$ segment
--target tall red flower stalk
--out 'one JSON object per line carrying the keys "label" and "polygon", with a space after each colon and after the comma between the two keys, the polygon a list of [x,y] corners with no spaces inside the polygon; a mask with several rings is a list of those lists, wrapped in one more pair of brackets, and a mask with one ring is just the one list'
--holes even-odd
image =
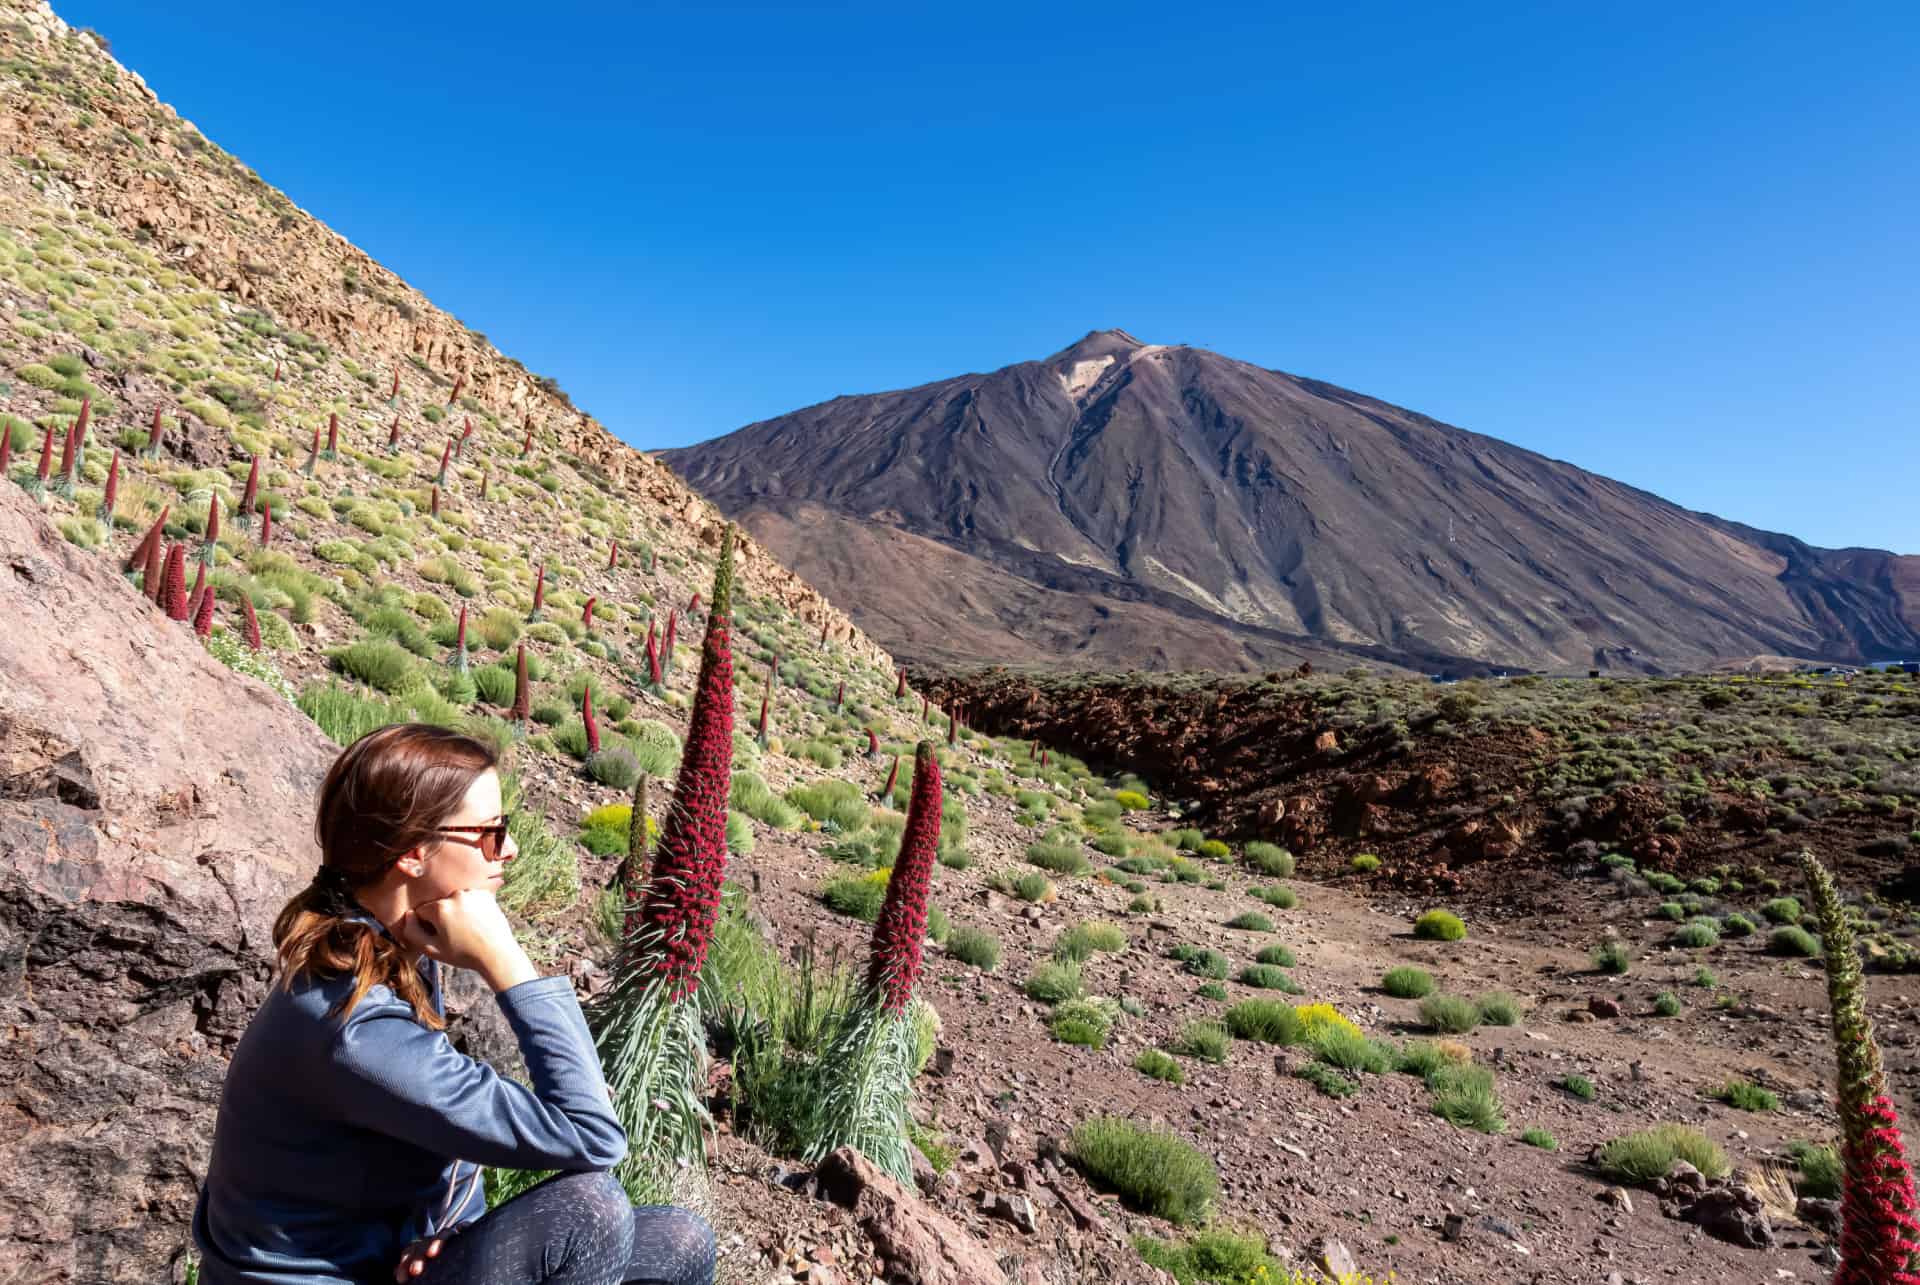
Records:
{"label": "tall red flower stalk", "polygon": [[206,577],[206,568],[204,564],[197,564],[194,582],[187,596],[186,619],[192,620],[197,617],[202,596],[207,592]]}
{"label": "tall red flower stalk", "polygon": [[906,692],[907,680],[906,672],[903,670],[899,672],[896,686],[895,697],[896,700],[903,698]]}
{"label": "tall red flower stalk", "polygon": [[610,539],[610,553],[608,565],[609,570],[617,569],[619,557],[619,546],[617,537]]}
{"label": "tall red flower stalk", "polygon": [[841,710],[844,699],[845,689],[845,679],[839,681],[833,705],[833,713],[837,715]]}
{"label": "tall red flower stalk", "polygon": [[676,1003],[693,996],[709,944],[727,861],[726,822],[731,786],[733,714],[734,707],[730,620],[735,530],[730,524],[722,539],[698,677],[674,797],[639,914],[639,929],[629,940],[652,955],[646,966],[663,982],[667,999]]}
{"label": "tall red flower stalk", "polygon": [[171,620],[187,620],[187,589],[185,575],[185,546],[181,543],[173,543],[167,550],[165,567],[162,578],[161,600]]}
{"label": "tall red flower stalk", "polygon": [[309,455],[302,469],[304,475],[311,477],[316,473],[320,452],[320,431],[319,426],[315,424]]}
{"label": "tall red flower stalk", "polygon": [[441,508],[440,491],[440,485],[436,484],[430,487],[430,516],[438,516]]}
{"label": "tall red flower stalk", "polygon": [[389,400],[391,401],[397,398],[399,391],[400,372],[397,366],[393,370],[391,379]]}
{"label": "tall red flower stalk", "polygon": [[170,511],[170,506],[165,506],[158,517],[134,547],[123,566],[123,572],[130,574],[145,569],[152,550],[160,546],[163,536],[164,523]]}
{"label": "tall red flower stalk", "polygon": [[444,486],[453,444],[450,438],[443,447],[443,453],[439,463],[435,481],[435,485]]}
{"label": "tall red flower stalk", "polygon": [[337,459],[339,455],[338,448],[338,417],[337,412],[330,412],[327,437],[327,442],[324,457],[330,460]]}
{"label": "tall red flower stalk", "polygon": [[468,607],[464,604],[460,608],[453,654],[450,659],[452,667],[459,673],[467,673],[469,668],[467,642]]}
{"label": "tall red flower stalk", "polygon": [[105,484],[101,505],[101,511],[106,524],[111,528],[117,501],[117,493],[119,480],[120,454],[117,448],[111,460],[108,475]]}
{"label": "tall red flower stalk", "polygon": [[545,575],[544,562],[537,567],[536,578],[532,607],[527,618],[529,623],[541,621],[544,598],[544,579]]}
{"label": "tall red flower stalk", "polygon": [[387,442],[387,451],[390,456],[398,453],[400,444],[400,418],[397,413],[393,418],[389,431]]}
{"label": "tall red flower stalk", "polygon": [[281,382],[282,374],[282,361],[276,360],[272,378],[272,382],[276,383]]}
{"label": "tall red flower stalk", "polygon": [[[677,612],[670,610],[669,620],[665,629],[661,653],[662,665],[664,672],[671,674],[676,644]],[[731,672],[731,665],[729,660],[729,676]],[[716,596],[716,609],[719,601]]]}
{"label": "tall red flower stalk", "polygon": [[0,480],[4,480],[10,463],[12,448],[12,422],[0,418]]}
{"label": "tall red flower stalk", "polygon": [[479,497],[482,501],[486,500],[488,496],[490,477],[490,472],[483,472],[479,493]]}
{"label": "tall red flower stalk", "polygon": [[830,620],[823,618],[819,641],[819,645],[824,647],[827,641]]}
{"label": "tall red flower stalk", "polygon": [[702,600],[700,593],[696,590],[691,597],[689,604],[687,608],[690,618],[696,615],[700,608]]}
{"label": "tall red flower stalk", "polygon": [[583,686],[582,701],[582,717],[588,748],[589,758],[600,753],[601,741],[597,721],[594,714],[591,695],[591,680]]}
{"label": "tall red flower stalk", "polygon": [[208,587],[201,592],[194,615],[194,633],[203,639],[209,637],[212,629],[216,594],[212,588]]}
{"label": "tall red flower stalk", "polygon": [[463,371],[457,377],[449,396],[447,406],[453,406],[463,390],[466,378]]}
{"label": "tall red flower stalk", "polygon": [[256,612],[249,596],[243,591],[240,596],[243,615],[245,639],[251,651],[259,652],[262,648],[262,639]]}
{"label": "tall red flower stalk", "polygon": [[1830,874],[1810,852],[1801,858],[1824,948],[1836,1058],[1842,1168],[1840,1263],[1832,1279],[1835,1285],[1920,1285],[1920,1221],[1916,1221],[1916,1192],[1866,1004],[1865,987],[1853,928]]}
{"label": "tall red flower stalk", "polygon": [[593,618],[595,607],[597,603],[597,596],[590,596],[585,605],[582,618],[583,627],[588,634],[592,634],[594,630],[594,622]]}
{"label": "tall red flower stalk", "polygon": [[869,726],[865,730],[868,744],[866,756],[870,758],[878,755],[879,745],[877,736],[873,728]]}
{"label": "tall red flower stalk", "polygon": [[250,525],[258,497],[260,459],[256,454],[252,460],[237,515],[243,527]]}
{"label": "tall red flower stalk", "polygon": [[895,756],[892,761],[888,776],[879,796],[883,801],[891,798],[894,792],[897,781],[900,763],[900,756]]}
{"label": "tall red flower stalk", "polygon": [[953,713],[949,711],[949,725],[947,731],[947,742],[950,747],[956,745],[957,735],[957,725],[955,717]]}
{"label": "tall red flower stalk", "polygon": [[533,440],[533,430],[529,419],[526,425],[525,434],[521,454],[523,458],[530,454]]}
{"label": "tall red flower stalk", "polygon": [[470,416],[463,416],[463,432],[454,444],[454,456],[457,460],[463,457],[465,443],[472,436],[473,430]]}
{"label": "tall red flower stalk", "polygon": [[1048,765],[1049,754],[1047,750],[1042,749],[1040,755],[1040,766],[1044,768]]}
{"label": "tall red flower stalk", "polygon": [[215,492],[210,496],[208,514],[203,538],[198,554],[199,561],[203,567],[211,567],[215,561],[220,522],[219,492]]}
{"label": "tall red flower stalk", "polygon": [[272,533],[272,513],[271,498],[270,493],[262,502],[260,506],[260,512],[262,520],[260,539],[261,546],[265,548],[270,542]]}
{"label": "tall red flower stalk", "polygon": [[35,498],[44,500],[47,482],[51,473],[53,430],[50,424],[43,431],[43,440],[35,477],[31,479],[26,488]]}
{"label": "tall red flower stalk", "polygon": [[157,542],[149,548],[143,574],[143,594],[156,606],[164,606],[165,601],[163,595],[165,545],[161,542]]}
{"label": "tall red flower stalk", "polygon": [[160,453],[163,430],[162,425],[162,408],[157,404],[153,411],[146,449],[147,457],[157,459]]}
{"label": "tall red flower stalk", "polygon": [[880,914],[874,929],[867,982],[884,1012],[901,1015],[910,1003],[921,966],[932,870],[938,852],[942,810],[942,776],[931,744],[922,740],[915,749],[916,762],[907,819]]}
{"label": "tall red flower stalk", "polygon": [[63,442],[61,463],[59,472],[60,479],[56,486],[56,492],[66,498],[73,499],[75,492],[76,449],[78,441],[78,421],[70,425]]}
{"label": "tall red flower stalk", "polygon": [[657,695],[662,686],[663,678],[660,657],[657,642],[655,625],[650,621],[645,646],[645,657],[647,665],[649,686]]}
{"label": "tall red flower stalk", "polygon": [[525,645],[517,645],[515,677],[516,681],[514,701],[509,714],[511,720],[523,724],[530,718],[530,688]]}
{"label": "tall red flower stalk", "polygon": [[926,723],[930,721],[929,715],[930,697],[923,695],[923,702],[921,718],[922,723]]}

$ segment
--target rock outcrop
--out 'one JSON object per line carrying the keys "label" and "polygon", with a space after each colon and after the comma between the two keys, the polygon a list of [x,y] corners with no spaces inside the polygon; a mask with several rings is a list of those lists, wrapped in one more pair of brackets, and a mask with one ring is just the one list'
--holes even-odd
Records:
{"label": "rock outcrop", "polygon": [[0,975],[0,1094],[0,1278],[44,1281],[163,1281],[180,1252],[205,1159],[227,1054],[268,985],[272,918],[319,860],[310,829],[313,798],[334,749],[313,724],[271,689],[214,661],[185,626],[169,621],[103,560],[64,541],[18,488],[0,484]]}

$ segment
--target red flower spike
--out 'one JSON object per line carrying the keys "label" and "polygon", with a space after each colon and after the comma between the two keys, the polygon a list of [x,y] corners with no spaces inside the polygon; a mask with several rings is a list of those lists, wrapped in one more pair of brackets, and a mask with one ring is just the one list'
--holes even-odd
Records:
{"label": "red flower spike", "polygon": [[400,418],[396,413],[390,426],[387,445],[389,452],[398,450],[400,434]]}
{"label": "red flower spike", "polygon": [[543,606],[544,596],[544,564],[540,564],[537,571],[532,610],[536,613],[540,612]]}
{"label": "red flower spike", "polygon": [[436,485],[444,485],[447,470],[452,450],[453,443],[450,438],[443,447],[443,451],[436,478]]}
{"label": "red flower spike", "polygon": [[599,754],[601,746],[599,730],[594,714],[591,696],[591,684],[590,680],[583,686],[582,707],[582,717],[588,745],[589,756]]}
{"label": "red flower spike", "polygon": [[598,598],[590,595],[585,605],[582,620],[583,626],[590,635],[594,629],[593,614]]}
{"label": "red flower spike", "polygon": [[896,687],[895,698],[899,699],[905,696],[907,681],[907,676],[904,670],[899,673]]}
{"label": "red flower spike", "polygon": [[243,613],[245,637],[250,650],[257,652],[262,649],[262,639],[255,609],[249,597],[244,592],[239,596]]}
{"label": "red flower spike", "polygon": [[530,717],[530,690],[525,645],[521,644],[517,646],[516,663],[516,682],[514,702],[509,715],[512,720],[523,723]]}
{"label": "red flower spike", "polygon": [[929,697],[923,695],[923,703],[921,721],[924,723],[929,721],[929,706],[930,704]]}
{"label": "red flower spike", "polygon": [[691,597],[689,605],[687,609],[689,613],[690,618],[699,612],[702,600],[700,593],[696,591]]}
{"label": "red flower spike", "polygon": [[75,466],[75,454],[78,441],[78,421],[68,429],[63,442],[60,471],[63,476],[71,475]]}
{"label": "red flower spike", "polygon": [[51,475],[51,456],[53,436],[51,424],[44,429],[43,442],[36,475],[36,480],[43,485]]}
{"label": "red flower spike", "polygon": [[1920,1285],[1920,1276],[1911,1270],[1920,1251],[1920,1222],[1916,1222],[1915,1182],[1904,1153],[1895,1107],[1884,1093],[1861,1105],[1859,1123],[1864,1126],[1857,1140],[1843,1142],[1843,1182],[1840,1243],[1841,1263],[1832,1280],[1834,1285]]}
{"label": "red flower spike", "polygon": [[609,571],[618,567],[619,553],[619,547],[617,537],[610,540],[610,556],[608,566]]}
{"label": "red flower spike", "polygon": [[465,376],[462,372],[457,377],[449,396],[447,405],[452,406],[457,400],[465,385]]}
{"label": "red flower spike", "polygon": [[819,642],[819,645],[824,647],[827,641],[830,620],[823,620]]}
{"label": "red flower spike", "polygon": [[463,602],[460,611],[453,657],[453,665],[461,674],[468,671],[468,652],[466,640],[468,616],[468,607]]}
{"label": "red flower spike", "polygon": [[529,420],[526,429],[521,454],[524,457],[530,454],[533,437],[533,431]]}
{"label": "red flower spike", "polygon": [[161,601],[166,608],[170,619],[187,620],[187,592],[185,580],[185,546],[181,543],[173,543],[167,551],[165,568],[162,578]]}
{"label": "red flower spike", "polygon": [[844,700],[845,680],[843,679],[839,682],[833,707],[833,713],[837,715],[840,711]]}
{"label": "red flower spike", "polygon": [[479,498],[484,501],[488,498],[488,494],[490,478],[490,473],[483,473],[482,481],[479,492]]}
{"label": "red flower spike", "polygon": [[210,549],[217,541],[219,535],[220,515],[219,496],[217,491],[210,495],[208,515],[205,528],[204,545]]}
{"label": "red flower spike", "polygon": [[260,506],[262,522],[260,541],[263,548],[267,546],[270,542],[272,531],[272,512],[269,496]]}
{"label": "red flower spike", "polygon": [[645,647],[645,654],[648,670],[650,686],[657,689],[662,685],[662,671],[654,624],[650,621]]}
{"label": "red flower spike", "polygon": [[109,526],[111,526],[117,499],[120,454],[117,448],[111,461],[109,472],[105,485],[101,507]]}
{"label": "red flower spike", "polygon": [[90,396],[83,397],[76,427],[81,452],[84,453],[85,444],[90,422]]}
{"label": "red flower spike", "polygon": [[206,588],[199,596],[194,617],[194,633],[203,639],[210,636],[213,623],[216,594],[211,588]]}
{"label": "red flower spike", "polygon": [[147,446],[147,453],[155,459],[159,456],[162,437],[162,419],[161,408],[156,404],[152,417]]}
{"label": "red flower spike", "polygon": [[756,729],[756,738],[759,745],[764,749],[768,743],[768,732],[767,728],[769,712],[770,690],[763,690],[763,696],[759,711]]}
{"label": "red flower spike", "polygon": [[954,715],[950,712],[949,715],[949,724],[947,734],[947,742],[950,747],[956,744],[956,739],[957,723]]}
{"label": "red flower spike", "polygon": [[696,990],[712,933],[727,864],[726,823],[731,784],[734,695],[730,627],[735,529],[730,524],[722,538],[702,650],[702,659],[671,808],[656,851],[652,874],[639,910],[640,930],[628,939],[654,942],[653,971],[663,982],[667,1002],[682,1002]]}
{"label": "red flower spike", "polygon": [[123,571],[129,573],[142,569],[146,566],[151,550],[158,547],[163,538],[162,534],[166,518],[171,508],[167,506],[134,547],[123,566]]}
{"label": "red flower spike", "polygon": [[867,756],[872,757],[877,755],[879,748],[877,736],[873,728],[867,726],[866,731],[868,743]]}
{"label": "red flower spike", "polygon": [[338,419],[337,412],[330,412],[328,430],[328,437],[326,451],[329,458],[337,457],[338,451]]}
{"label": "red flower spike", "polygon": [[10,463],[11,451],[12,425],[10,421],[0,420],[0,479],[4,479],[8,467]]}
{"label": "red flower spike", "polygon": [[440,487],[436,484],[430,488],[430,515],[438,517],[440,511]]}
{"label": "red flower spike", "polygon": [[164,543],[157,539],[148,549],[146,562],[143,572],[143,591],[146,597],[158,607],[164,604],[162,589],[164,582],[163,562],[164,558]]}
{"label": "red flower spike", "polygon": [[393,369],[390,390],[390,400],[397,398],[399,390],[400,371],[397,366]]}
{"label": "red flower spike", "polygon": [[[662,648],[662,659],[663,669],[670,673],[673,663],[676,640],[677,612],[670,611],[669,620],[665,630]],[[729,687],[731,684],[731,664],[729,659]],[[711,628],[711,615],[708,623]]]}
{"label": "red flower spike", "polygon": [[942,784],[940,769],[931,745],[923,741],[916,748],[916,763],[906,824],[873,936],[867,984],[887,1013],[902,1015],[910,1004],[921,966],[932,870],[938,850],[941,820]]}
{"label": "red flower spike", "polygon": [[273,377],[273,382],[277,383],[281,382],[282,372],[282,363],[276,359]]}
{"label": "red flower spike", "polygon": [[243,521],[248,521],[254,511],[258,496],[259,472],[259,457],[255,455],[252,461],[240,504],[239,511]]}

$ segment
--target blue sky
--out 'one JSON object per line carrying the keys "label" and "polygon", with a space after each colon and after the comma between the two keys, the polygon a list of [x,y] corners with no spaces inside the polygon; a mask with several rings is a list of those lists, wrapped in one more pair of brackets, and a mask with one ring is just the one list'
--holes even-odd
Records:
{"label": "blue sky", "polygon": [[661,7],[619,4],[193,3],[191,9],[136,0],[55,0],[62,17],[99,29],[167,102],[289,195],[643,448],[685,444],[837,395],[893,388],[1048,355],[1093,328],[1122,327],[1149,342],[1187,343],[1343,385],[1645,487],[1680,503],[1827,545],[1864,544],[1920,554],[1920,319],[1920,105],[1909,81],[1920,60],[1920,5],[1902,4],[1342,5],[1338,15],[1276,5]]}

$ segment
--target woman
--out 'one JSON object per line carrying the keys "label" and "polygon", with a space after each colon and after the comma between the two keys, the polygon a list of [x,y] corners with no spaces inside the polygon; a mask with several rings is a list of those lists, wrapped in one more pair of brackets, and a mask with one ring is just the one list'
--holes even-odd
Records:
{"label": "woman", "polygon": [[[422,1279],[460,1285],[711,1284],[715,1257],[712,1233],[698,1216],[668,1207],[633,1208],[608,1172],[627,1151],[586,1024],[567,977],[540,977],[494,900],[517,846],[508,834],[494,752],[478,741],[442,728],[408,723],[370,732],[340,754],[321,788],[316,829],[324,860],[312,883],[284,907],[273,928],[280,975],[236,1048],[224,1086],[209,1165],[193,1221],[203,1284],[337,1285]],[[472,969],[489,984],[519,1044],[533,1087],[529,1090],[454,1050],[445,1033],[441,966]],[[496,1209],[486,1210],[482,1165],[562,1172]]]}

